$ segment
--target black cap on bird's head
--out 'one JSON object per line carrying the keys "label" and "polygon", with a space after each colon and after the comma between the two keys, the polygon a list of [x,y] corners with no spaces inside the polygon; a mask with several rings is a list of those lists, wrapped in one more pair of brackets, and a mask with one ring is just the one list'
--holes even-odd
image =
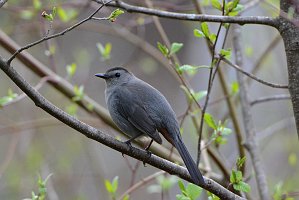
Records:
{"label": "black cap on bird's head", "polygon": [[94,75],[97,77],[104,78],[107,84],[108,85],[113,84],[113,85],[117,83],[123,83],[124,81],[128,81],[129,77],[133,76],[132,75],[127,69],[120,67],[115,67],[108,70],[104,73],[98,73]]}

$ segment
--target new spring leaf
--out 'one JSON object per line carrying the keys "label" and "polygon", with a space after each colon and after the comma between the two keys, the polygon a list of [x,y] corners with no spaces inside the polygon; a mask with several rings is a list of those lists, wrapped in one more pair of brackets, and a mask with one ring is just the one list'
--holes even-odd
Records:
{"label": "new spring leaf", "polygon": [[113,11],[108,18],[111,22],[114,22],[118,16],[124,13],[124,11],[120,9],[117,9]]}

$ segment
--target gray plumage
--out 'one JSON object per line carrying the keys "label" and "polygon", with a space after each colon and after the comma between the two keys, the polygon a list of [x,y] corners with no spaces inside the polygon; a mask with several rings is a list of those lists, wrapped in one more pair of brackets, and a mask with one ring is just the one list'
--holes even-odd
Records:
{"label": "gray plumage", "polygon": [[97,77],[100,77],[106,80],[106,85],[105,96],[109,112],[113,120],[122,131],[130,137],[129,142],[142,135],[147,135],[159,144],[162,144],[162,140],[159,134],[159,132],[173,145],[174,145],[180,154],[188,170],[193,181],[197,184],[204,184],[204,180],[195,163],[187,150],[187,149],[182,141],[178,124],[175,113],[166,99],[159,91],[147,83],[139,79],[125,69],[120,67],[116,67],[108,70],[105,74],[96,74]]}

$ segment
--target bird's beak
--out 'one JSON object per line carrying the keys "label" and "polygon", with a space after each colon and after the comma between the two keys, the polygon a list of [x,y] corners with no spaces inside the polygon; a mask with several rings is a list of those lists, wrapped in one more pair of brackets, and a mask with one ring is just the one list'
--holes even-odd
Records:
{"label": "bird's beak", "polygon": [[104,79],[108,79],[110,77],[106,74],[99,73],[94,75],[97,77],[99,77]]}

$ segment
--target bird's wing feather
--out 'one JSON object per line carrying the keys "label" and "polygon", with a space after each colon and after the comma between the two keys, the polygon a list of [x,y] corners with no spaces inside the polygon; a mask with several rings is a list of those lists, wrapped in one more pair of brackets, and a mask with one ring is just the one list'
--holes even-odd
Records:
{"label": "bird's wing feather", "polygon": [[162,140],[156,128],[155,124],[147,112],[145,108],[141,103],[143,103],[139,96],[138,96],[136,92],[132,91],[132,89],[128,87],[124,87],[119,91],[120,105],[117,107],[121,110],[118,111],[135,127],[142,132],[147,134],[158,143],[161,144]]}

